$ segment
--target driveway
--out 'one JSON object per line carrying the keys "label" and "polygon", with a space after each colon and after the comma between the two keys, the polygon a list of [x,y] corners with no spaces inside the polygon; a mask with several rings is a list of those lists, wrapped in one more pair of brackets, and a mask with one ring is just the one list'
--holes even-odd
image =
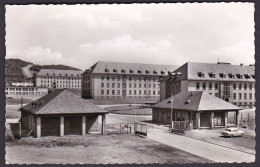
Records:
{"label": "driveway", "polygon": [[221,146],[213,144],[183,136],[170,133],[167,131],[154,128],[152,129],[154,130],[150,130],[147,137],[156,141],[182,150],[205,158],[216,162],[226,162],[230,163],[237,162],[239,163],[244,162],[254,162],[255,160],[255,155],[250,154],[235,150]]}

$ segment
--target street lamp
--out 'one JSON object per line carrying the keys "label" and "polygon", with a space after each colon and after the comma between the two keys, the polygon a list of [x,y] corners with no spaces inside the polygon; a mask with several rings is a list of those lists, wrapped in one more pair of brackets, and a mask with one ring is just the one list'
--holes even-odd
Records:
{"label": "street lamp", "polygon": [[173,96],[170,101],[167,102],[170,103],[171,103],[171,111],[170,118],[171,116],[170,121],[171,121],[170,126],[170,131],[172,131],[172,123],[173,119],[172,121],[172,116],[173,102]]}

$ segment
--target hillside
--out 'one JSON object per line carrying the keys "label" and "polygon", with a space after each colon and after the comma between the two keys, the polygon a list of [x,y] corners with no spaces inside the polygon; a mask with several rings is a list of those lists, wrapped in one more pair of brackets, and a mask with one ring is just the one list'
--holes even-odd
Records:
{"label": "hillside", "polygon": [[6,77],[5,79],[7,83],[18,82],[27,82],[29,81],[34,82],[35,76],[34,74],[38,72],[42,69],[51,69],[70,70],[79,70],[77,68],[59,64],[60,65],[40,65],[34,64],[30,62],[25,61],[18,59],[7,59],[5,60],[6,72]]}

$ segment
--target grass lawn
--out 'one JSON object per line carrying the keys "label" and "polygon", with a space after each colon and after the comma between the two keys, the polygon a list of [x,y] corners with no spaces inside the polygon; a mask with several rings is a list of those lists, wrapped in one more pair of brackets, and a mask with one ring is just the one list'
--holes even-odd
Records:
{"label": "grass lawn", "polygon": [[[9,98],[6,98],[6,104],[9,105],[17,105],[21,104],[21,98],[11,98],[13,99]],[[33,101],[32,99],[24,98],[23,99],[23,104],[27,104]]]}
{"label": "grass lawn", "polygon": [[21,116],[21,112],[19,110],[21,106],[19,105],[7,105],[6,108],[6,112],[5,117],[8,119],[16,118],[20,118]]}
{"label": "grass lawn", "polygon": [[152,109],[150,108],[144,107],[140,105],[129,105],[125,106],[115,106],[104,108],[111,113],[117,114],[134,115],[152,115]]}
{"label": "grass lawn", "polygon": [[114,164],[117,163],[121,164],[134,163],[176,163],[211,163],[211,161],[206,159],[183,151],[157,142],[150,139],[137,137],[137,136],[128,134],[120,135],[109,135],[105,136],[94,134],[90,134],[85,136],[66,136],[61,138],[59,137],[44,137],[39,139],[35,138],[24,138],[20,141],[6,142],[6,161],[11,164],[16,163],[32,163],[36,164],[51,163],[57,163],[70,164],[81,163],[98,164],[102,163],[106,164],[110,163]]}

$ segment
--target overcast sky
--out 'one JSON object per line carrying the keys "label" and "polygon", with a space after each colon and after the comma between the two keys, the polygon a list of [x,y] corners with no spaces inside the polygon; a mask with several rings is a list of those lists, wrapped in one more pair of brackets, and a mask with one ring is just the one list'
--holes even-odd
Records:
{"label": "overcast sky", "polygon": [[243,63],[246,65],[255,63],[254,56],[254,3],[248,3],[179,3],[177,4],[158,4],[94,5],[21,5],[18,6],[12,5],[6,6],[6,58],[19,58],[37,64],[63,64],[73,66],[85,70],[98,61],[113,61],[122,62],[141,63],[182,65],[186,62],[199,62],[216,63],[218,60],[235,64]]}

